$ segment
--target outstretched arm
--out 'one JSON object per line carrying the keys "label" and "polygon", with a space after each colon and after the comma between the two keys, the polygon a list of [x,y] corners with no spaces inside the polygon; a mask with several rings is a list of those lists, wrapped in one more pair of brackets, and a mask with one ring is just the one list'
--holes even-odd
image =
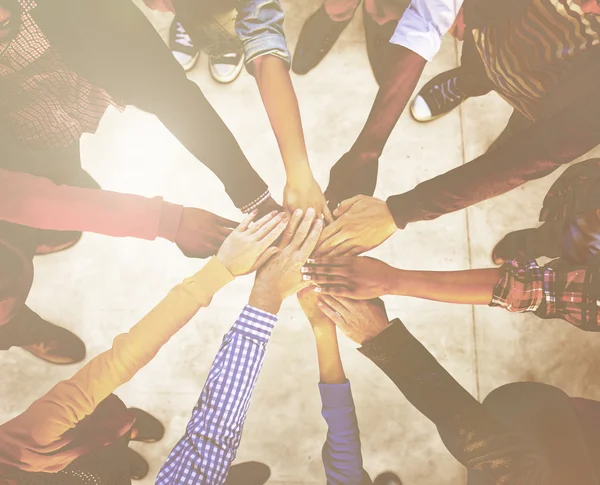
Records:
{"label": "outstretched arm", "polygon": [[315,292],[358,299],[370,299],[388,294],[420,298],[451,303],[474,304],[489,304],[496,286],[500,280],[503,272],[501,268],[476,269],[460,271],[413,271],[394,268],[379,260],[368,257],[346,257],[332,258],[324,257],[311,260],[302,270],[305,274],[305,278],[316,286]]}
{"label": "outstretched arm", "polygon": [[420,78],[426,63],[432,60],[440,49],[442,37],[453,24],[462,1],[446,0],[413,0],[403,15],[392,37],[383,80],[365,125],[350,151],[337,162],[332,169],[326,195],[332,210],[342,201],[360,194],[372,196],[375,189],[378,160],[397,122],[404,110]]}
{"label": "outstretched arm", "polygon": [[327,438],[322,450],[322,456],[328,485],[360,485],[366,475],[362,467],[361,443],[358,425],[350,384],[345,375],[338,346],[337,331],[334,323],[317,307],[319,297],[308,288],[298,294],[299,301],[310,322],[315,337],[320,377],[319,387],[322,403],[322,414],[328,425]]}
{"label": "outstretched arm", "polygon": [[297,208],[305,210],[312,206],[319,215],[323,214],[328,221],[332,221],[332,217],[326,205],[322,191],[312,175],[308,157],[297,98],[289,73],[290,55],[283,29],[284,13],[279,0],[246,0],[239,3],[236,30],[244,46],[247,68],[255,77],[261,97],[278,144],[286,171],[287,181],[284,193],[284,206],[290,214]]}

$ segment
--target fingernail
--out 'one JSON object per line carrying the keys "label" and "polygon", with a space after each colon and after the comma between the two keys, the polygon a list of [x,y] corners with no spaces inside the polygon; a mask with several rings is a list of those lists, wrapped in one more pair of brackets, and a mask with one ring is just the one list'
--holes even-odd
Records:
{"label": "fingernail", "polygon": [[309,258],[308,260],[307,258],[307,263],[312,264],[316,263],[315,262],[315,259],[311,258]]}
{"label": "fingernail", "polygon": [[303,273],[307,273],[309,272],[309,268],[303,266],[302,268],[301,266],[300,272]]}
{"label": "fingernail", "polygon": [[314,223],[317,225],[322,225],[324,221],[322,220],[324,219],[319,219]]}
{"label": "fingernail", "polygon": [[315,212],[316,211],[312,208],[308,208],[306,212],[307,215],[313,215]]}
{"label": "fingernail", "polygon": [[317,293],[321,293],[322,292],[322,288],[317,286],[316,286],[313,291]]}
{"label": "fingernail", "polygon": [[308,281],[311,280],[311,276],[306,274],[305,273],[302,277],[302,278],[304,281]]}
{"label": "fingernail", "polygon": [[294,215],[298,216],[302,215],[302,209],[297,209],[294,211]]}
{"label": "fingernail", "polygon": [[270,215],[274,215],[278,213],[278,212],[277,210],[273,210],[270,214]]}

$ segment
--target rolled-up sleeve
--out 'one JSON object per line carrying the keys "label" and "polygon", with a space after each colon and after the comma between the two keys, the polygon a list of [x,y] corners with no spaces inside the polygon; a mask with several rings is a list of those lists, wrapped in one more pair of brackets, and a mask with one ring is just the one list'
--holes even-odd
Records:
{"label": "rolled-up sleeve", "polygon": [[524,264],[521,264],[513,259],[503,264],[502,268],[502,277],[496,285],[493,292],[492,300],[489,305],[492,307],[500,307],[512,312],[536,312],[541,306],[544,299],[544,279],[554,279],[546,272],[553,271],[549,268],[540,268],[535,261],[530,261]]}
{"label": "rolled-up sleeve", "polygon": [[443,35],[448,32],[453,24],[462,5],[463,0],[412,0],[399,22],[390,42],[404,47],[416,53],[428,61],[432,60],[440,49]]}
{"label": "rolled-up sleeve", "polygon": [[251,62],[258,57],[265,55],[271,55],[281,58],[289,68],[291,61],[291,57],[283,29],[284,13],[280,0],[250,0],[238,2],[238,16],[236,22],[236,31],[243,45],[246,66],[251,73]]}

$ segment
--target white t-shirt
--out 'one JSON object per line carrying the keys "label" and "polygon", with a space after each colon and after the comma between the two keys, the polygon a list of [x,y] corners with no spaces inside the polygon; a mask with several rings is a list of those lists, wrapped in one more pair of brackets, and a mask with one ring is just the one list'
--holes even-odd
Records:
{"label": "white t-shirt", "polygon": [[428,61],[432,60],[440,49],[443,35],[448,32],[455,20],[458,12],[463,4],[463,0],[412,0],[399,22],[390,42],[408,48]]}

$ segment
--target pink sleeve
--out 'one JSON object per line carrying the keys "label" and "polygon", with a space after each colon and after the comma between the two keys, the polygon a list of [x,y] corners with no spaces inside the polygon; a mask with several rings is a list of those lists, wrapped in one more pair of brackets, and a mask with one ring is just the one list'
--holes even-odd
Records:
{"label": "pink sleeve", "polygon": [[48,179],[27,174],[0,169],[0,220],[41,229],[72,230],[91,232],[118,237],[133,237],[150,240],[160,237],[174,241],[178,229],[183,207],[163,201],[161,197],[150,198],[95,189],[81,188],[55,184]]}

